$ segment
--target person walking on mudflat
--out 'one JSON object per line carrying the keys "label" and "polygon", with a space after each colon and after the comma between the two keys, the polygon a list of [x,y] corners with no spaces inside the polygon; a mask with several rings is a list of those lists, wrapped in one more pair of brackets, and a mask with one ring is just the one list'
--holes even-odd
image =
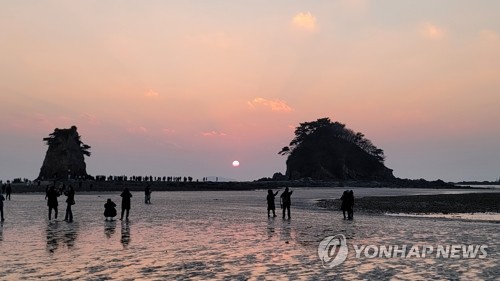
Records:
{"label": "person walking on mudflat", "polygon": [[347,201],[348,209],[348,220],[353,220],[353,213],[354,199],[354,195],[352,190],[351,189],[348,193]]}
{"label": "person walking on mudflat", "polygon": [[273,213],[273,217],[276,217],[275,210],[275,197],[279,192],[279,190],[275,193],[274,194],[270,188],[268,191],[267,199],[267,203],[268,207],[267,209],[268,217],[270,217],[270,213],[271,209]]}
{"label": "person walking on mudflat", "polygon": [[343,213],[343,219],[345,220],[347,219],[346,212],[349,213],[349,191],[347,190],[346,189],[343,193],[343,194],[340,199],[342,201],[340,210],[341,209]]}
{"label": "person walking on mudflat", "polygon": [[10,181],[7,181],[6,192],[6,199],[11,200],[11,197],[12,189]]}
{"label": "person walking on mudflat", "polygon": [[131,205],[131,200],[132,194],[130,193],[128,188],[124,188],[124,189],[120,196],[122,197],[122,203],[121,208],[122,208],[121,212],[121,216],[120,220],[122,220],[124,215],[125,210],[126,212],[126,220],[128,220],[130,207]]}
{"label": "person walking on mudflat", "polygon": [[145,204],[151,204],[151,189],[149,184],[148,184],[145,189]]}
{"label": "person walking on mudflat", "polygon": [[289,191],[289,189],[290,188],[286,187],[284,192],[281,194],[280,198],[282,203],[283,215],[283,219],[285,219],[285,215],[287,210],[288,212],[288,219],[292,218],[291,217],[290,211],[291,201],[291,196],[293,192],[294,191]]}
{"label": "person walking on mudflat", "polygon": [[4,216],[3,203],[4,205],[3,201],[5,201],[5,199],[3,195],[1,193],[0,196],[0,211],[1,219],[2,223],[4,220]]}
{"label": "person walking on mudflat", "polygon": [[55,188],[55,186],[51,186],[47,192],[46,199],[47,197],[47,203],[49,210],[49,212],[48,217],[50,222],[51,218],[52,210],[54,210],[55,215],[55,219],[57,219],[58,213],[58,202],[57,197],[61,196],[60,195],[59,193]]}
{"label": "person walking on mudflat", "polygon": [[72,211],[71,206],[75,204],[74,195],[75,197],[75,192],[72,186],[73,185],[69,185],[68,190],[64,192],[67,197],[66,201],[67,205],[65,218],[64,220],[68,222],[72,222],[73,220],[73,215]]}

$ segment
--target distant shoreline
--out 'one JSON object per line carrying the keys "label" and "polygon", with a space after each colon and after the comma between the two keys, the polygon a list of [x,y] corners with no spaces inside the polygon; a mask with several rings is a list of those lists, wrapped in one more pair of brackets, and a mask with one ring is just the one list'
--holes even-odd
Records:
{"label": "distant shoreline", "polygon": [[[286,187],[321,187],[342,188],[357,187],[380,188],[418,188],[441,189],[459,188],[462,189],[474,189],[477,187],[465,186],[458,186],[451,183],[447,183],[439,180],[435,181],[395,179],[386,181],[368,180],[325,181],[309,180],[281,181],[262,181],[240,182],[171,182],[157,181],[149,182],[127,181],[84,181],[80,182],[75,180],[59,181],[55,181],[58,187],[64,185],[72,185],[76,191],[98,192],[111,191],[121,191],[126,187],[133,191],[143,191],[148,184],[153,191],[215,191],[234,190],[232,191],[245,190],[276,189]],[[45,192],[46,187],[54,183],[51,181],[44,181],[39,184],[35,183],[28,185],[21,183],[12,184],[12,193],[19,193]]]}

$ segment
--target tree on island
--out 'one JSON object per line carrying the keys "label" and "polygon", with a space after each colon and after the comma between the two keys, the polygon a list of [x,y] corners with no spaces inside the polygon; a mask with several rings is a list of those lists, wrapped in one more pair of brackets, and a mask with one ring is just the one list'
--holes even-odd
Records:
{"label": "tree on island", "polygon": [[362,133],[356,132],[348,128],[344,124],[337,122],[333,122],[328,118],[322,118],[315,121],[302,123],[295,129],[295,137],[288,146],[283,147],[279,154],[288,156],[286,163],[287,167],[286,175],[288,179],[296,179],[307,178],[323,180],[368,179],[390,179],[394,178],[392,170],[385,167],[384,162],[385,158],[384,151],[378,148],[368,139]]}
{"label": "tree on island", "polygon": [[86,165],[84,160],[84,156],[90,156],[91,154],[89,145],[84,144],[81,140],[81,136],[78,134],[76,125],[68,129],[60,129],[56,128],[49,136],[43,139],[48,146],[45,158],[38,177],[38,180],[57,179],[62,179],[87,178]]}

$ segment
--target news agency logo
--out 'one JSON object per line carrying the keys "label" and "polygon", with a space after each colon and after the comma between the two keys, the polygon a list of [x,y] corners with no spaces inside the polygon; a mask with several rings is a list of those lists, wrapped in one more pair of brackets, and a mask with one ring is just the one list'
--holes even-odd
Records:
{"label": "news agency logo", "polygon": [[[482,259],[487,257],[487,245],[476,245],[455,244],[451,245],[362,245],[352,245],[355,252],[355,259],[363,258],[368,259],[377,258],[400,259],[431,258],[470,259]],[[329,236],[325,238],[319,243],[318,250],[318,255],[322,263],[325,268],[332,268],[341,264],[346,260],[349,249],[345,236],[341,234],[333,236]]]}
{"label": "news agency logo", "polygon": [[346,239],[344,235],[341,234],[333,236],[329,236],[321,241],[318,247],[318,255],[323,264],[324,268],[332,268],[343,263],[346,259],[348,254],[348,248]]}

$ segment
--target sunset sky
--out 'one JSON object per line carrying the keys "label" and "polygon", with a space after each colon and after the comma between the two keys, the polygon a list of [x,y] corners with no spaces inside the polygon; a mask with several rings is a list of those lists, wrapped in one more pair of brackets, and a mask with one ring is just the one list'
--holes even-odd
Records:
{"label": "sunset sky", "polygon": [[[293,130],[299,123],[328,117],[364,134],[385,152],[387,165],[397,177],[448,181],[471,180],[498,180],[500,172],[500,1],[418,0],[260,1],[188,1],[100,1],[14,1],[0,0],[0,179],[37,178],[47,147],[42,140],[57,128],[77,126],[84,142],[91,146],[92,157],[86,159],[88,173],[92,175],[136,175],[205,177],[212,176],[249,180],[272,176],[274,172],[286,173],[285,157],[276,154],[294,138]],[[237,169],[231,165],[234,159],[241,163]]]}

